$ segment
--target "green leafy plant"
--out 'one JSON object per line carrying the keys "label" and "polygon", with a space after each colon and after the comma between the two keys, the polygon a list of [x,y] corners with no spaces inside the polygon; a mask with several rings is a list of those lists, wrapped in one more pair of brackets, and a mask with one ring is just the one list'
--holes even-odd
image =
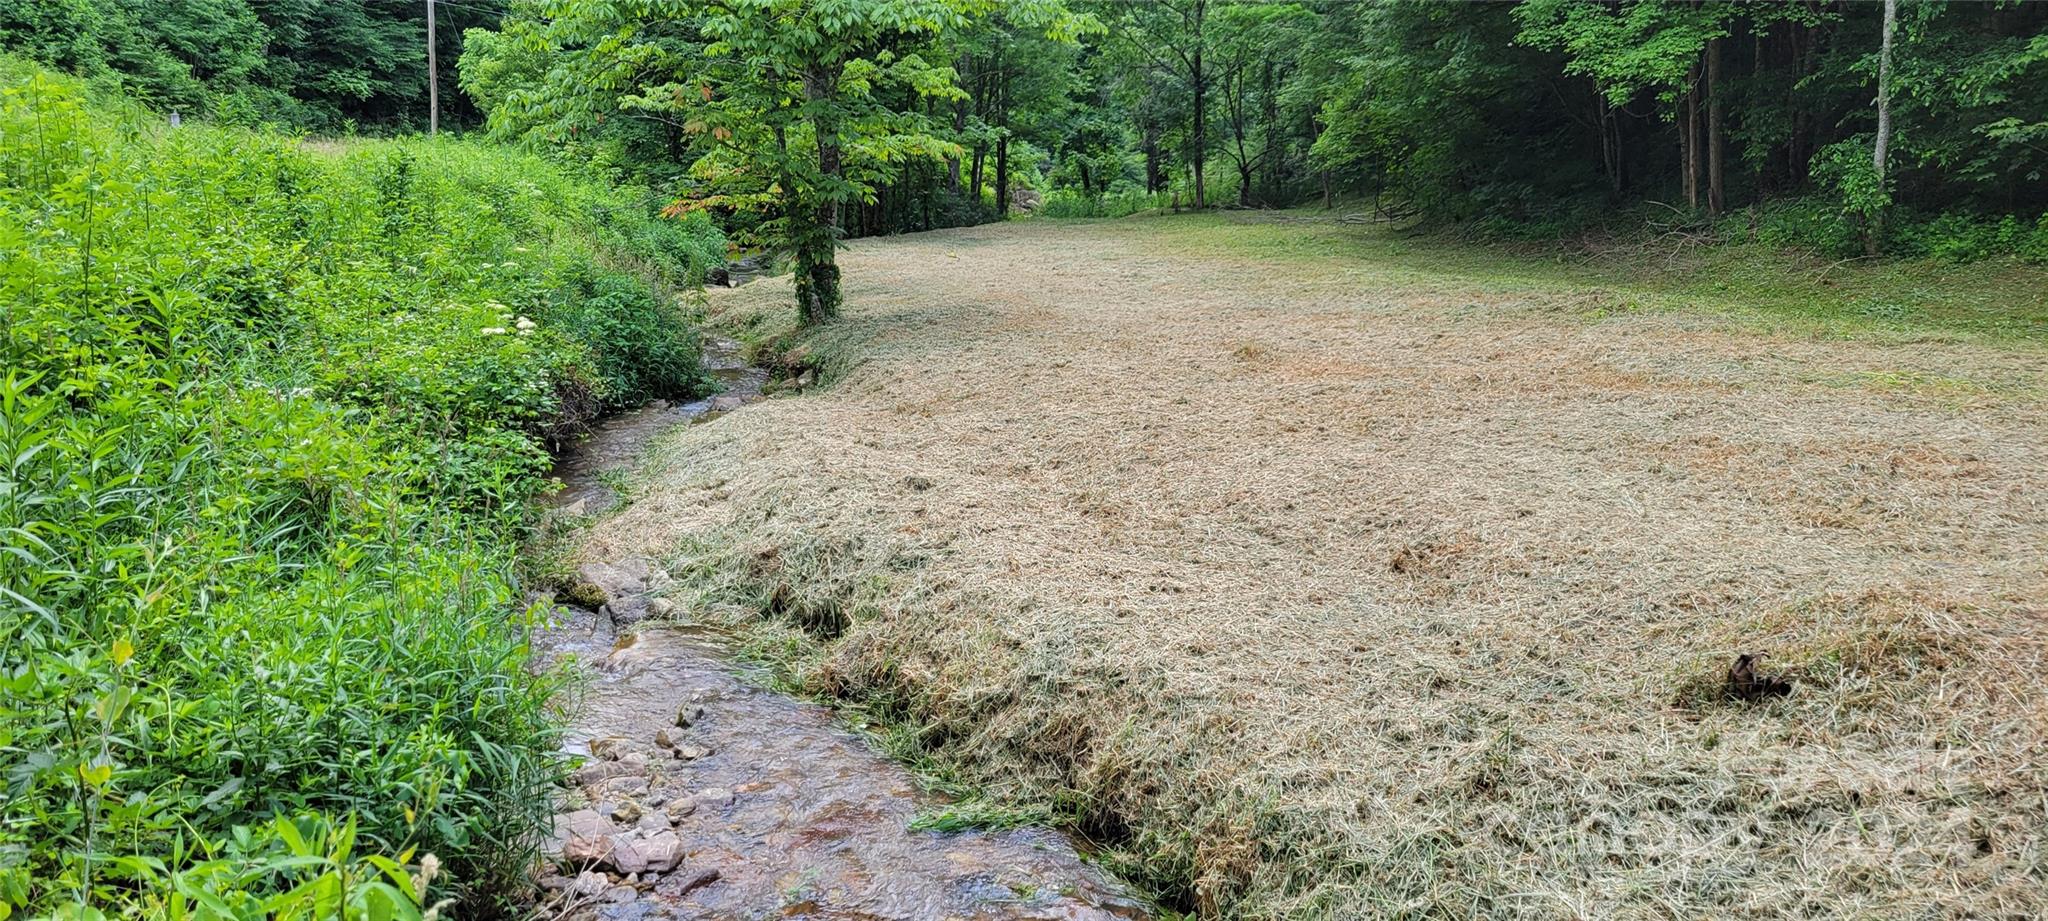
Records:
{"label": "green leafy plant", "polygon": [[[0,915],[412,918],[443,897],[462,900],[465,914],[489,914],[521,889],[557,765],[548,702],[558,679],[527,669],[528,613],[514,559],[549,464],[544,442],[625,401],[697,392],[696,341],[668,290],[689,280],[644,193],[583,182],[535,158],[446,140],[309,145],[287,136],[190,123],[176,130],[118,98],[94,96],[74,80],[0,62],[0,589]],[[446,870],[426,884],[423,853],[438,855]]]}

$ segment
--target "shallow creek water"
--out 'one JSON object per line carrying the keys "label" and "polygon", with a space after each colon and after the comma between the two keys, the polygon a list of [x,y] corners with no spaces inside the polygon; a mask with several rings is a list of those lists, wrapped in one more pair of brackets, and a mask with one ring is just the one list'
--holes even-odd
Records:
{"label": "shallow creek water", "polygon": [[[910,830],[913,819],[944,804],[919,790],[910,773],[840,726],[831,710],[765,689],[734,657],[720,634],[687,625],[688,611],[664,610],[665,574],[640,559],[590,563],[583,572],[610,600],[598,612],[569,608],[539,642],[543,662],[571,657],[589,678],[574,702],[566,749],[588,758],[565,793],[549,848],[555,869],[544,878],[544,917],[630,921],[665,918],[959,919],[1144,919],[1146,905],[1081,857],[1067,838],[1048,830],[936,832]],[[614,418],[557,467],[566,486],[556,503],[570,513],[595,513],[612,501],[601,474],[629,467],[653,438],[674,425],[704,422],[760,398],[766,374],[738,362],[732,342],[707,342],[707,359],[728,389],[717,397],[676,406],[654,405]]]}

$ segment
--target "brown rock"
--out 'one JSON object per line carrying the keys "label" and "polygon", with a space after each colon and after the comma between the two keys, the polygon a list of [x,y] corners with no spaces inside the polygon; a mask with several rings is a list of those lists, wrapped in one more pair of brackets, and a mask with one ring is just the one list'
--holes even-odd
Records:
{"label": "brown rock", "polygon": [[614,859],[614,843],[611,836],[593,838],[573,837],[564,843],[561,852],[561,863],[568,868],[603,866]]}

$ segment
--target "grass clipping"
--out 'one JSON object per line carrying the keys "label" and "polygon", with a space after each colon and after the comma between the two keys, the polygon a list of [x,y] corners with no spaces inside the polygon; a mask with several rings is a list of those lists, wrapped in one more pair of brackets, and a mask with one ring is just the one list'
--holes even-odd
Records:
{"label": "grass clipping", "polygon": [[[832,386],[679,432],[657,452],[634,505],[592,533],[590,553],[662,555],[698,590],[697,610],[801,632],[800,678],[810,690],[878,703],[916,726],[926,753],[1013,801],[1052,807],[1185,910],[1230,917],[2038,917],[2048,912],[2043,834],[2048,436],[2038,348],[1963,343],[1888,344],[1757,334],[1711,310],[1609,312],[1601,294],[1431,269],[1426,251],[1402,262],[1294,260],[1251,243],[1327,229],[1156,217],[1108,224],[1032,224],[855,243],[846,256],[851,316],[807,344]],[[770,281],[714,295],[713,309],[758,332],[784,313],[788,289]],[[1747,651],[1793,682],[1790,694],[1747,703],[1721,693],[1730,660]]]}

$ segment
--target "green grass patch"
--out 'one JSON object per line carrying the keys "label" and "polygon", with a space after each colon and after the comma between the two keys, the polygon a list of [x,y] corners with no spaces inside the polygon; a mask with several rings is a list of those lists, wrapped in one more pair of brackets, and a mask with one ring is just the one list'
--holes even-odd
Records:
{"label": "green grass patch", "polygon": [[1156,246],[1261,262],[1269,271],[1346,272],[1359,281],[1378,281],[1436,290],[1460,289],[1493,294],[1549,294],[1583,299],[1589,290],[1604,296],[1589,310],[1597,318],[1632,309],[1705,312],[1747,325],[1792,333],[1891,339],[1949,338],[2016,344],[2048,342],[2048,268],[2005,257],[1965,264],[1933,259],[1874,262],[1822,259],[1765,243],[1688,244],[1650,241],[1628,246],[1538,246],[1468,241],[1407,231],[1385,224],[1352,225],[1336,222],[1317,210],[1279,214],[1160,214],[1128,218],[1153,224]]}

